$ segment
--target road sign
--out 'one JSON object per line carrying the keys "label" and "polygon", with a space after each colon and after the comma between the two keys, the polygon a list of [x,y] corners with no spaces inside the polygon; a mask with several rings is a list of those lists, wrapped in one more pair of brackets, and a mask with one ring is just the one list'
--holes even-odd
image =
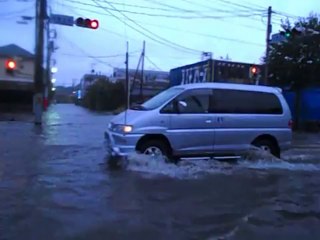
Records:
{"label": "road sign", "polygon": [[50,23],[55,24],[69,26],[73,26],[74,24],[74,18],[75,17],[71,16],[56,14],[51,14],[50,19]]}

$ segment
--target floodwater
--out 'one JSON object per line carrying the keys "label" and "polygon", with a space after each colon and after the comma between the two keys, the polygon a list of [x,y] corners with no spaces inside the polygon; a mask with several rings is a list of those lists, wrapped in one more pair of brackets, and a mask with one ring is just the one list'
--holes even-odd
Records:
{"label": "floodwater", "polygon": [[32,122],[24,121],[0,122],[0,239],[60,239],[113,239],[156,239],[188,240],[195,239],[205,240],[222,239],[300,239],[320,239],[320,149],[294,149],[284,154],[282,159],[274,159],[258,151],[250,153],[247,158],[234,162],[222,162],[210,160],[183,160],[177,165],[165,163],[137,155],[131,155],[126,169],[115,171],[108,169],[103,133],[112,116],[94,113],[77,106],[60,104],[52,106],[45,115],[42,128],[34,126]]}

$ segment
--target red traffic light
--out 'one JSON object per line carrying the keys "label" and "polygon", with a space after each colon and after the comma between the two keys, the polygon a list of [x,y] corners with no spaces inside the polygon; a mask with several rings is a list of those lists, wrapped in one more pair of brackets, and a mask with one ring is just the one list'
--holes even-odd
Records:
{"label": "red traffic light", "polygon": [[92,20],[90,23],[91,28],[93,29],[97,29],[99,26],[99,22],[96,20]]}
{"label": "red traffic light", "polygon": [[258,73],[257,72],[257,68],[256,67],[252,67],[251,69],[251,73],[254,74]]}
{"label": "red traffic light", "polygon": [[7,60],[6,63],[6,69],[13,70],[15,69],[17,65],[15,61],[10,59],[11,60]]}
{"label": "red traffic light", "polygon": [[78,18],[77,18],[75,22],[76,26],[83,27],[87,28],[96,29],[99,27],[99,23],[98,20],[93,20],[86,18],[88,19],[85,19],[80,17]]}

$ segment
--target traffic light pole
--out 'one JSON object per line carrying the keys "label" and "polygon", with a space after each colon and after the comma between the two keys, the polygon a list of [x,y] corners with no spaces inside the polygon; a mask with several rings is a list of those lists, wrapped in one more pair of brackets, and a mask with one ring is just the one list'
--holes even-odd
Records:
{"label": "traffic light pole", "polygon": [[268,85],[268,81],[269,71],[268,73],[269,67],[269,62],[270,44],[270,36],[272,31],[271,18],[272,12],[272,8],[270,5],[268,8],[268,19],[267,23],[266,40],[266,48],[265,65],[265,69],[264,84],[267,85]]}
{"label": "traffic light pole", "polygon": [[43,63],[44,41],[44,33],[46,14],[46,0],[36,0],[36,18],[35,25],[36,29],[35,44],[36,46],[35,51],[34,74],[34,91],[33,106],[33,110],[35,117],[35,125],[42,125],[43,100],[43,88],[44,84],[43,77],[44,79]]}
{"label": "traffic light pole", "polygon": [[51,60],[52,48],[50,40],[50,25],[49,21],[47,21],[46,26],[47,49],[46,62],[46,75],[45,79],[44,96],[44,105],[45,111],[48,105],[49,92],[49,88],[51,80]]}

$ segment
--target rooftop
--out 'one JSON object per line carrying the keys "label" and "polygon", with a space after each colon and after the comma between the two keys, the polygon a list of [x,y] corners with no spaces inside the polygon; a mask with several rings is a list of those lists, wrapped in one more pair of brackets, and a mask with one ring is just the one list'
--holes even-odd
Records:
{"label": "rooftop", "polygon": [[13,44],[8,44],[10,45],[0,46],[0,56],[3,57],[15,57],[30,58],[34,58],[34,54],[33,54],[17,45]]}

